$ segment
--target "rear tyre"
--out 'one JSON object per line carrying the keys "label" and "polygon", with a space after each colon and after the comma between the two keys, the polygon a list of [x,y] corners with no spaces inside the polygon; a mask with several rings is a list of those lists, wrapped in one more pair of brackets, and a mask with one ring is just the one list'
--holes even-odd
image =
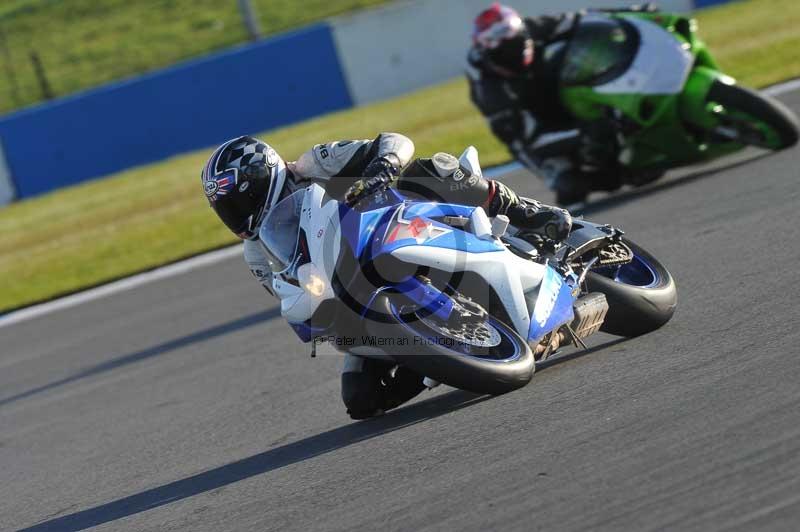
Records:
{"label": "rear tyre", "polygon": [[800,133],[800,124],[795,114],[779,101],[767,95],[736,85],[731,85],[716,81],[710,89],[707,100],[722,105],[726,111],[723,123],[729,120],[729,125],[740,131],[740,142],[772,150],[782,150],[797,144]]}
{"label": "rear tyre", "polygon": [[610,334],[627,337],[633,337],[648,333],[659,328],[669,321],[674,313],[677,302],[677,292],[675,283],[670,273],[659,261],[643,248],[628,240],[623,241],[633,251],[634,257],[631,263],[619,267],[599,268],[588,273],[586,278],[587,290],[591,292],[601,292],[605,294],[609,309],[604,322],[600,330]]}
{"label": "rear tyre", "polygon": [[525,340],[510,327],[490,316],[480,323],[472,324],[461,332],[448,333],[448,329],[438,325],[431,317],[403,305],[403,300],[398,296],[380,295],[373,301],[372,310],[392,318],[389,322],[371,320],[366,323],[366,330],[376,338],[390,339],[392,344],[381,349],[399,364],[439,382],[461,389],[477,393],[496,395],[517,389],[527,384],[532,377],[535,367],[533,354]]}

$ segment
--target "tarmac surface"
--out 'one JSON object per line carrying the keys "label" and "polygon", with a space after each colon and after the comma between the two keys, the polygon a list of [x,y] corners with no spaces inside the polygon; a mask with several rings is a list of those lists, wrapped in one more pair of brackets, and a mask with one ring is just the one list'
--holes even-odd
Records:
{"label": "tarmac surface", "polygon": [[[0,329],[0,530],[105,530],[112,531],[343,530],[797,530],[800,522],[800,338],[798,303],[800,244],[800,148],[764,156],[751,151],[706,168],[673,173],[648,188],[601,198],[588,205],[586,218],[616,225],[662,260],[677,280],[680,304],[672,321],[656,332],[629,341],[602,335],[590,338],[590,351],[569,350],[540,366],[531,384],[519,391],[490,399],[441,386],[380,419],[351,423],[339,399],[339,355],[311,358],[238,258]],[[541,183],[520,171],[505,180],[526,194],[550,200]],[[781,98],[800,113],[800,91]]]}

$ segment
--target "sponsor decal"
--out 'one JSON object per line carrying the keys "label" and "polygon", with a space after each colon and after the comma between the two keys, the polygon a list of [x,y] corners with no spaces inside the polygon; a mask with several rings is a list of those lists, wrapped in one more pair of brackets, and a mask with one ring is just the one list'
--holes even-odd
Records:
{"label": "sponsor decal", "polygon": [[534,319],[540,327],[544,327],[553,310],[556,301],[562,285],[562,280],[552,269],[548,268],[542,281],[534,311]]}
{"label": "sponsor decal", "polygon": [[207,180],[204,185],[205,191],[206,196],[209,197],[213,196],[218,192],[219,186],[217,182],[213,180]]}
{"label": "sponsor decal", "polygon": [[245,192],[249,187],[249,183],[248,181],[244,181],[239,187],[239,192]]}
{"label": "sponsor decal", "polygon": [[218,200],[220,196],[227,195],[233,188],[237,180],[237,169],[229,169],[208,179],[204,183],[205,194],[208,199],[213,202]]}
{"label": "sponsor decal", "polygon": [[454,180],[450,183],[449,187],[450,191],[454,191],[465,190],[471,188],[475,186],[479,178],[475,176],[471,176],[466,179]]}
{"label": "sponsor decal", "polygon": [[259,269],[255,269],[251,268],[251,272],[257,279],[261,280],[267,277],[267,273],[265,270]]}
{"label": "sponsor decal", "polygon": [[462,180],[465,176],[464,172],[459,168],[453,174],[453,180],[457,182]]}
{"label": "sponsor decal", "polygon": [[433,223],[420,217],[416,217],[412,220],[402,219],[402,212],[398,218],[396,224],[390,231],[385,240],[386,243],[392,243],[396,241],[407,239],[412,239],[416,240],[418,245],[452,232],[450,230],[435,226]]}

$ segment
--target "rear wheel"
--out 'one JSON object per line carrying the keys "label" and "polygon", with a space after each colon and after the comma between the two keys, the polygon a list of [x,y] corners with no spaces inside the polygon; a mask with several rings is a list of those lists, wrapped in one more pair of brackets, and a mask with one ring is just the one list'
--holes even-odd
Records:
{"label": "rear wheel", "polygon": [[729,85],[717,80],[710,89],[707,100],[720,105],[724,108],[720,117],[722,131],[733,141],[772,150],[786,149],[796,144],[800,133],[800,125],[794,113],[779,101],[767,95],[736,85]]}
{"label": "rear wheel", "polygon": [[384,346],[383,351],[393,357],[398,363],[432,379],[464,390],[495,395],[505,393],[521,387],[529,382],[535,369],[534,357],[526,341],[510,327],[490,316],[477,323],[447,324],[414,307],[404,306],[404,301],[400,296],[380,295],[373,301],[372,309],[391,318],[388,323],[383,320],[369,321],[365,327],[374,337],[388,339],[390,345]]}
{"label": "rear wheel", "polygon": [[674,313],[677,302],[676,285],[670,273],[659,261],[643,248],[628,240],[623,240],[624,244],[628,246],[633,253],[633,260],[625,265],[598,268],[589,272],[586,278],[587,290],[591,292],[601,292],[605,294],[609,309],[601,330],[610,334],[628,337],[638,336],[653,331],[668,322]]}

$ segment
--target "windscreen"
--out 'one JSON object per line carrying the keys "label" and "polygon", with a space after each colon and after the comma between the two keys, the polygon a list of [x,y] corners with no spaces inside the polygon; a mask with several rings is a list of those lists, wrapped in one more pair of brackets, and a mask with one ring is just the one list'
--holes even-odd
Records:
{"label": "windscreen", "polygon": [[267,254],[271,269],[275,274],[287,270],[292,263],[296,255],[300,224],[300,218],[303,201],[306,193],[306,188],[295,192],[272,207],[263,222],[259,231],[259,237]]}
{"label": "windscreen", "polygon": [[639,47],[639,38],[637,30],[629,23],[623,20],[607,17],[586,17],[579,24],[566,52],[561,72],[561,81],[563,85],[598,85],[609,82],[626,72],[633,60]]}

